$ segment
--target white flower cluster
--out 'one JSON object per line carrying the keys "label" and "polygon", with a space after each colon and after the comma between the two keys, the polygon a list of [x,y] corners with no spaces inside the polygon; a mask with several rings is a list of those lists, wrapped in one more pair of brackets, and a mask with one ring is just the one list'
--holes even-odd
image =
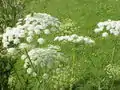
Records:
{"label": "white flower cluster", "polygon": [[95,29],[94,30],[95,33],[99,33],[102,32],[102,37],[106,37],[110,34],[117,36],[120,34],[120,21],[116,21],[108,20],[109,21],[100,22],[97,24],[97,28]]}
{"label": "white flower cluster", "polygon": [[16,27],[11,28],[11,27],[6,28],[6,32],[3,35],[3,40],[2,38],[3,46],[4,47],[9,48],[9,47],[18,45],[22,43],[24,43],[21,45],[20,46],[20,47],[24,44],[24,45],[27,44],[25,45],[29,44],[29,45],[33,43],[33,41],[35,45],[35,43],[39,43],[40,45],[44,43],[45,41],[43,37],[42,39],[42,34],[46,34],[47,35],[53,32],[54,31],[58,31],[58,30],[60,23],[57,18],[56,18],[44,13],[35,13],[27,15],[24,19],[19,19],[17,25],[16,23]]}
{"label": "white flower cluster", "polygon": [[73,35],[60,36],[55,37],[54,40],[55,41],[62,41],[76,43],[82,43],[82,42],[86,44],[94,44],[96,42],[89,37],[84,36],[86,37],[83,36],[79,36],[75,34],[71,34]]}
{"label": "white flower cluster", "polygon": [[16,51],[16,49],[14,48],[9,48],[7,49],[8,53],[13,55]]}
{"label": "white flower cluster", "polygon": [[[49,45],[49,47],[47,48],[37,48],[31,49],[28,53],[28,54],[30,58],[30,60],[25,54],[21,56],[21,59],[24,60],[25,64],[24,62],[24,68],[28,69],[27,70],[27,73],[30,74],[34,74],[33,77],[34,75],[35,77],[35,73],[32,66],[33,65],[33,66],[37,68],[37,67],[44,69],[46,67],[49,69],[55,67],[55,65],[59,65],[60,61],[62,61],[62,58],[64,58],[62,53],[61,53],[57,51],[59,48],[58,46]],[[31,66],[31,63],[32,61],[32,65]],[[31,59],[31,62],[30,61]]]}

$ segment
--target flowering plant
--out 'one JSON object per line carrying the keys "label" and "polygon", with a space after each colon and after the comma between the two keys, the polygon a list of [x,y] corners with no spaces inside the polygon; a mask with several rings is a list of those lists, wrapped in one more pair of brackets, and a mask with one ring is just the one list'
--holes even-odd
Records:
{"label": "flowering plant", "polygon": [[[72,88],[72,84],[79,80],[78,74],[80,66],[77,62],[78,60],[76,52],[76,49],[79,48],[79,44],[83,44],[92,45],[96,42],[89,37],[85,36],[79,36],[75,34],[68,35],[62,36],[57,36],[57,33],[58,35],[61,30],[62,32],[65,26],[66,28],[66,25],[62,27],[62,31],[61,28],[61,22],[56,18],[44,13],[33,13],[28,15],[23,19],[19,19],[15,27],[7,27],[4,34],[3,35],[2,44],[3,42],[3,47],[8,49],[7,50],[8,54],[12,56],[16,56],[22,60],[25,71],[28,76],[36,78],[37,81],[39,85],[44,86],[47,84],[51,84],[48,87],[53,89],[53,88],[57,89],[63,87],[68,87]],[[61,47],[61,42],[69,42],[73,44],[72,49],[73,55],[71,56],[70,57],[61,52],[62,51],[60,45]],[[58,46],[50,44],[52,43],[55,44],[58,40]],[[67,72],[68,74],[68,75],[66,74]],[[76,46],[77,44],[77,48]],[[18,54],[19,52],[19,56]],[[68,78],[69,76],[69,80]]]}

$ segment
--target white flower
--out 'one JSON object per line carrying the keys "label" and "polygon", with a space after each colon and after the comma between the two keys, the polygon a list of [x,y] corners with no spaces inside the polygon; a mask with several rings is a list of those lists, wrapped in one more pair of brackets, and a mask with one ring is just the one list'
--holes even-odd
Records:
{"label": "white flower", "polygon": [[48,47],[50,49],[60,50],[60,46],[57,46],[49,44]]}
{"label": "white flower", "polygon": [[[49,48],[37,48],[39,47],[38,42],[39,44],[43,44],[45,43],[45,39],[40,37],[41,36],[43,36],[39,34],[52,34],[53,31],[58,31],[60,24],[60,23],[57,18],[52,17],[52,16],[45,13],[33,13],[33,15],[30,14],[25,17],[24,19],[20,20],[17,22],[15,27],[10,28],[8,27],[3,35],[2,42],[4,47],[6,47],[8,51],[8,53],[11,53],[16,54],[15,51],[19,50],[23,53],[18,53],[21,55],[21,59],[24,60],[24,67],[27,71],[27,73],[32,75],[33,73],[33,76],[36,76],[36,74],[37,73],[33,72],[32,67],[28,58],[25,54],[24,56],[25,50],[23,49],[27,49],[31,60],[33,60],[30,62],[32,62],[34,66],[38,66],[39,64],[39,68],[41,66],[46,66],[48,69],[48,64],[52,66],[54,64],[52,63],[56,63],[55,60],[58,60],[57,55],[61,53],[59,53],[56,51],[60,48],[56,46],[49,46]],[[35,39],[34,43],[32,43],[34,39]],[[67,39],[66,37],[62,39]],[[20,54],[24,53],[23,54],[23,55]],[[8,48],[11,47],[13,48]],[[52,64],[50,64],[51,62]],[[35,49],[36,48],[38,49]],[[62,58],[62,55],[61,56]]]}
{"label": "white flower", "polygon": [[31,69],[33,68],[28,68],[27,71],[28,74],[31,74],[33,70]]}
{"label": "white flower", "polygon": [[7,27],[5,30],[6,32],[12,29],[10,28],[12,27]]}
{"label": "white flower", "polygon": [[19,23],[20,22],[24,19],[20,18],[22,19],[18,19]]}
{"label": "white flower", "polygon": [[109,30],[112,35],[114,33],[114,29],[111,29]]}
{"label": "white flower", "polygon": [[36,41],[40,44],[44,44],[45,40],[42,38],[40,38]]}
{"label": "white flower", "polygon": [[[48,63],[53,62],[55,60],[55,56],[57,58],[56,56],[61,56],[61,53],[57,52],[57,51],[60,48],[56,46],[53,46],[53,45],[52,46],[50,45],[48,48],[34,48],[34,49],[32,49],[28,52],[28,54],[30,56],[31,61],[33,62],[33,64],[36,66],[36,65],[43,65],[46,66]],[[28,59],[25,59],[25,62],[27,62],[26,60]],[[28,62],[29,62],[29,61]]]}
{"label": "white flower", "polygon": [[74,39],[75,44],[76,43],[83,42],[84,38],[85,37],[81,36],[76,39]]}
{"label": "white flower", "polygon": [[9,42],[4,42],[3,45],[3,47],[7,48],[9,44]]}
{"label": "white flower", "polygon": [[40,30],[45,28],[41,25],[36,25],[34,29],[35,30]]}
{"label": "white flower", "polygon": [[116,36],[118,36],[120,33],[119,31],[115,31],[112,33]]}
{"label": "white flower", "polygon": [[62,36],[58,38],[58,42],[59,41],[65,40],[64,36]]}
{"label": "white flower", "polygon": [[34,34],[34,32],[33,31],[29,31],[28,34],[29,36],[33,36]]}
{"label": "white flower", "polygon": [[[102,30],[103,31],[103,30],[107,30],[108,33],[109,33],[116,36],[118,36],[120,34],[120,21],[113,21],[113,20],[108,20],[108,21],[100,22],[100,23],[98,23],[98,28],[95,29],[94,31],[96,33],[100,32]],[[103,37],[107,37],[108,35],[107,33],[104,33],[101,36]],[[100,30],[100,28],[103,28]],[[104,29],[105,28],[105,29]],[[106,32],[106,31],[105,31]]]}
{"label": "white flower", "polygon": [[87,44],[94,44],[96,42],[90,39],[89,39],[84,42]]}
{"label": "white flower", "polygon": [[22,38],[25,37],[25,33],[24,32],[20,32],[22,33],[19,33],[18,37]]}
{"label": "white flower", "polygon": [[87,44],[92,44],[96,42],[88,37],[79,36],[75,34],[72,35],[64,36],[58,36],[54,38],[54,41],[67,41],[65,42],[69,41],[68,42],[78,43],[82,43],[83,42]]}
{"label": "white flower", "polygon": [[108,24],[106,28],[107,30],[111,29],[111,26],[109,25]]}
{"label": "white flower", "polygon": [[50,30],[49,29],[45,29],[44,32],[46,34],[50,34]]}
{"label": "white flower", "polygon": [[30,36],[26,38],[26,41],[30,43],[31,42],[33,41],[33,37],[31,36]]}
{"label": "white flower", "polygon": [[78,35],[74,34],[69,37],[73,38],[78,38]]}
{"label": "white flower", "polygon": [[24,60],[28,57],[27,56],[23,54],[21,57],[22,60]]}
{"label": "white flower", "polygon": [[84,38],[84,42],[89,44],[90,39],[86,37]]}
{"label": "white flower", "polygon": [[26,22],[23,26],[24,29],[27,29],[29,26],[28,22],[27,24]]}
{"label": "white flower", "polygon": [[26,62],[28,64],[30,61],[27,57],[25,60],[25,64]]}
{"label": "white flower", "polygon": [[104,23],[103,22],[100,22],[96,25],[100,28],[101,27],[104,27]]}
{"label": "white flower", "polygon": [[116,24],[115,30],[120,30],[120,25],[118,24]]}
{"label": "white flower", "polygon": [[13,36],[12,35],[8,37],[8,41],[10,42],[13,41]]}
{"label": "white flower", "polygon": [[85,37],[82,36],[78,37],[79,42],[80,41],[83,41],[85,39],[83,38]]}
{"label": "white flower", "polygon": [[73,38],[72,37],[68,37],[67,40],[69,41],[73,41]]}
{"label": "white flower", "polygon": [[103,28],[97,28],[93,31],[96,33],[100,33],[99,32],[103,31]]}
{"label": "white flower", "polygon": [[30,26],[26,29],[30,31],[34,30],[34,25],[28,25]]}
{"label": "white flower", "polygon": [[102,32],[102,37],[107,37],[108,35],[107,31],[106,33],[105,31],[103,34]]}
{"label": "white flower", "polygon": [[60,36],[58,36],[54,38],[54,41],[58,41],[59,37]]}
{"label": "white flower", "polygon": [[21,43],[19,46],[20,49],[25,49],[29,47],[30,46],[26,43]]}
{"label": "white flower", "polygon": [[36,29],[35,30],[34,29],[35,33],[39,35],[41,32],[40,30]]}
{"label": "white flower", "polygon": [[32,73],[33,77],[36,77],[38,75],[34,72]]}
{"label": "white flower", "polygon": [[19,22],[16,23],[16,25],[21,25],[23,23],[19,21]]}
{"label": "white flower", "polygon": [[[28,43],[31,45],[29,46],[34,46],[34,44],[36,45],[37,43],[42,44],[43,44],[45,40],[43,39],[38,39],[40,38],[39,35],[41,33],[43,32],[45,34],[49,34],[53,32],[51,31],[56,31],[58,29],[57,25],[58,27],[60,23],[57,18],[52,17],[52,16],[45,13],[33,13],[33,15],[30,14],[28,15],[23,19],[18,20],[18,21],[15,27],[11,28],[12,27],[7,27],[4,34],[3,35],[2,41],[3,45],[3,46],[7,48],[9,44],[9,43],[13,42],[14,45],[13,46],[15,45],[16,49],[18,47],[23,48],[21,44],[19,47],[19,44],[24,43]],[[33,40],[34,37],[36,39],[39,40],[33,43],[31,43]],[[38,34],[37,36],[34,35]],[[53,29],[55,30],[50,30]]]}
{"label": "white flower", "polygon": [[25,69],[28,68],[28,63],[25,63],[24,66]]}
{"label": "white flower", "polygon": [[16,53],[16,49],[14,48],[8,48],[7,50],[9,54],[13,54]]}
{"label": "white flower", "polygon": [[17,38],[13,40],[15,41],[12,43],[16,44],[19,44],[20,42],[21,41]]}

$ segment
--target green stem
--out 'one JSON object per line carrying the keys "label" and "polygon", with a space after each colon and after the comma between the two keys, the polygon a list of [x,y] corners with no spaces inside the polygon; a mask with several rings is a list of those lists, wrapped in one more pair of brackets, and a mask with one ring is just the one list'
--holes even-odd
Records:
{"label": "green stem", "polygon": [[114,41],[115,44],[113,49],[112,52],[111,62],[109,63],[113,63],[114,58],[115,54],[115,52],[117,44],[117,40]]}
{"label": "green stem", "polygon": [[112,80],[112,83],[110,87],[110,90],[113,90],[114,81],[114,77]]}
{"label": "green stem", "polygon": [[99,82],[98,89],[98,90],[102,90]]}
{"label": "green stem", "polygon": [[73,50],[72,63],[72,67],[73,71],[72,72],[74,78],[74,70],[76,57],[75,53],[76,51],[74,46]]}
{"label": "green stem", "polygon": [[[36,70],[30,58],[26,49],[25,50],[26,54],[29,60],[31,65],[35,72],[36,72]],[[40,85],[41,83],[38,77],[36,76],[37,81],[38,79],[38,81]]]}
{"label": "green stem", "polygon": [[112,52],[111,62],[109,63],[113,63],[115,52],[115,48],[116,50],[115,46],[112,51]]}
{"label": "green stem", "polygon": [[72,90],[72,86],[71,84],[69,90]]}

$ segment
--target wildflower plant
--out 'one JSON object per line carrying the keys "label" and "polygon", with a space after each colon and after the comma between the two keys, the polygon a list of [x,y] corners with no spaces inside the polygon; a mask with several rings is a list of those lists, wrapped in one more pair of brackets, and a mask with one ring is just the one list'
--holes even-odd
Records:
{"label": "wildflower plant", "polygon": [[[63,36],[58,36],[61,34],[61,23],[57,18],[53,17],[52,16],[45,13],[32,13],[23,18],[24,19],[19,19],[15,27],[7,27],[4,34],[3,35],[2,44],[3,42],[3,47],[6,48],[9,55],[15,57],[17,54],[18,60],[20,57],[23,63],[23,67],[27,75],[32,78],[35,78],[36,80],[35,82],[42,88],[47,90],[48,89],[70,88],[72,89],[73,85],[74,84],[81,79],[79,78],[81,67],[80,63],[78,63],[79,58],[79,53],[77,55],[77,52],[82,52],[82,49],[77,49],[79,48],[83,48],[85,44],[86,45],[91,46],[95,44],[95,41],[89,37],[85,36],[80,36],[76,34],[67,35],[67,34]],[[67,55],[62,52],[62,48],[63,43],[67,43],[66,44],[70,43],[72,46],[72,55]],[[18,76],[20,84],[22,85],[22,82]],[[72,27],[70,23],[68,24],[67,25],[68,27]],[[62,27],[63,31],[66,26],[65,24],[65,26]],[[58,46],[54,45],[57,44]]]}
{"label": "wildflower plant", "polygon": [[[116,10],[115,6],[119,5],[113,0],[103,2],[103,1],[98,0],[90,4],[88,0],[84,2],[80,0],[66,0],[63,4],[63,0],[30,0],[32,1],[27,0],[1,0],[0,7],[0,29],[3,34],[2,36],[0,32],[0,36],[0,53],[0,90],[6,89],[19,90],[119,90],[120,86],[120,63],[119,59],[120,57],[119,52],[120,52],[119,48],[120,44],[119,40],[120,28],[120,21],[110,20],[98,22],[97,26],[94,30],[94,33],[89,30],[94,26],[92,22],[94,22],[104,16],[104,10],[105,12],[105,16],[103,19],[107,17],[116,18],[110,14],[116,14],[116,12],[110,13],[112,10]],[[40,11],[45,12],[49,12],[55,15],[62,16],[61,21],[55,17],[52,16],[46,13],[31,13],[23,17],[20,17],[25,15],[21,11],[29,12]],[[110,5],[106,5],[105,3],[110,1]],[[24,10],[24,1],[27,2]],[[98,8],[94,9],[93,4]],[[67,1],[72,2],[67,4]],[[3,55],[7,53],[6,57]],[[67,16],[67,19],[63,18]],[[85,35],[85,33],[88,34],[90,35]],[[112,6],[111,4],[116,4]],[[118,89],[116,88],[118,85]],[[93,9],[90,8],[93,7]]]}
{"label": "wildflower plant", "polygon": [[[3,46],[3,47],[7,49],[8,54],[12,56],[16,56],[21,57],[21,58],[24,62],[24,64],[23,66],[28,74],[29,75],[36,78],[38,80],[39,84],[39,85],[45,81],[43,79],[50,73],[52,73],[52,69],[59,67],[62,64],[66,62],[64,59],[63,53],[57,52],[61,49],[60,48],[59,46],[49,45],[45,48],[44,46],[47,41],[44,37],[47,36],[51,35],[51,34],[59,31],[59,27],[60,23],[58,19],[51,16],[47,14],[43,13],[33,13],[28,15],[23,19],[19,19],[15,27],[7,27],[5,31],[6,31],[3,35],[3,40],[2,38]],[[20,53],[19,54],[19,55],[16,54]]]}
{"label": "wildflower plant", "polygon": [[36,75],[35,74],[35,73],[32,68],[33,68],[31,65],[30,61],[29,60],[30,58],[33,65],[34,66],[36,67],[37,71],[38,72],[42,73],[41,70],[45,71],[43,70],[46,68],[47,69],[51,69],[57,67],[55,66],[59,66],[60,63],[65,62],[63,59],[64,59],[62,55],[62,53],[58,52],[57,51],[57,50],[52,48],[51,50],[51,47],[47,47],[49,48],[36,48],[32,49],[28,52],[29,58],[28,60],[27,56],[23,55],[21,56],[22,60],[23,58],[25,63],[24,64],[24,68],[28,69],[27,70],[27,73],[30,74],[32,73],[34,77],[35,76],[38,75],[37,74],[36,72]]}

